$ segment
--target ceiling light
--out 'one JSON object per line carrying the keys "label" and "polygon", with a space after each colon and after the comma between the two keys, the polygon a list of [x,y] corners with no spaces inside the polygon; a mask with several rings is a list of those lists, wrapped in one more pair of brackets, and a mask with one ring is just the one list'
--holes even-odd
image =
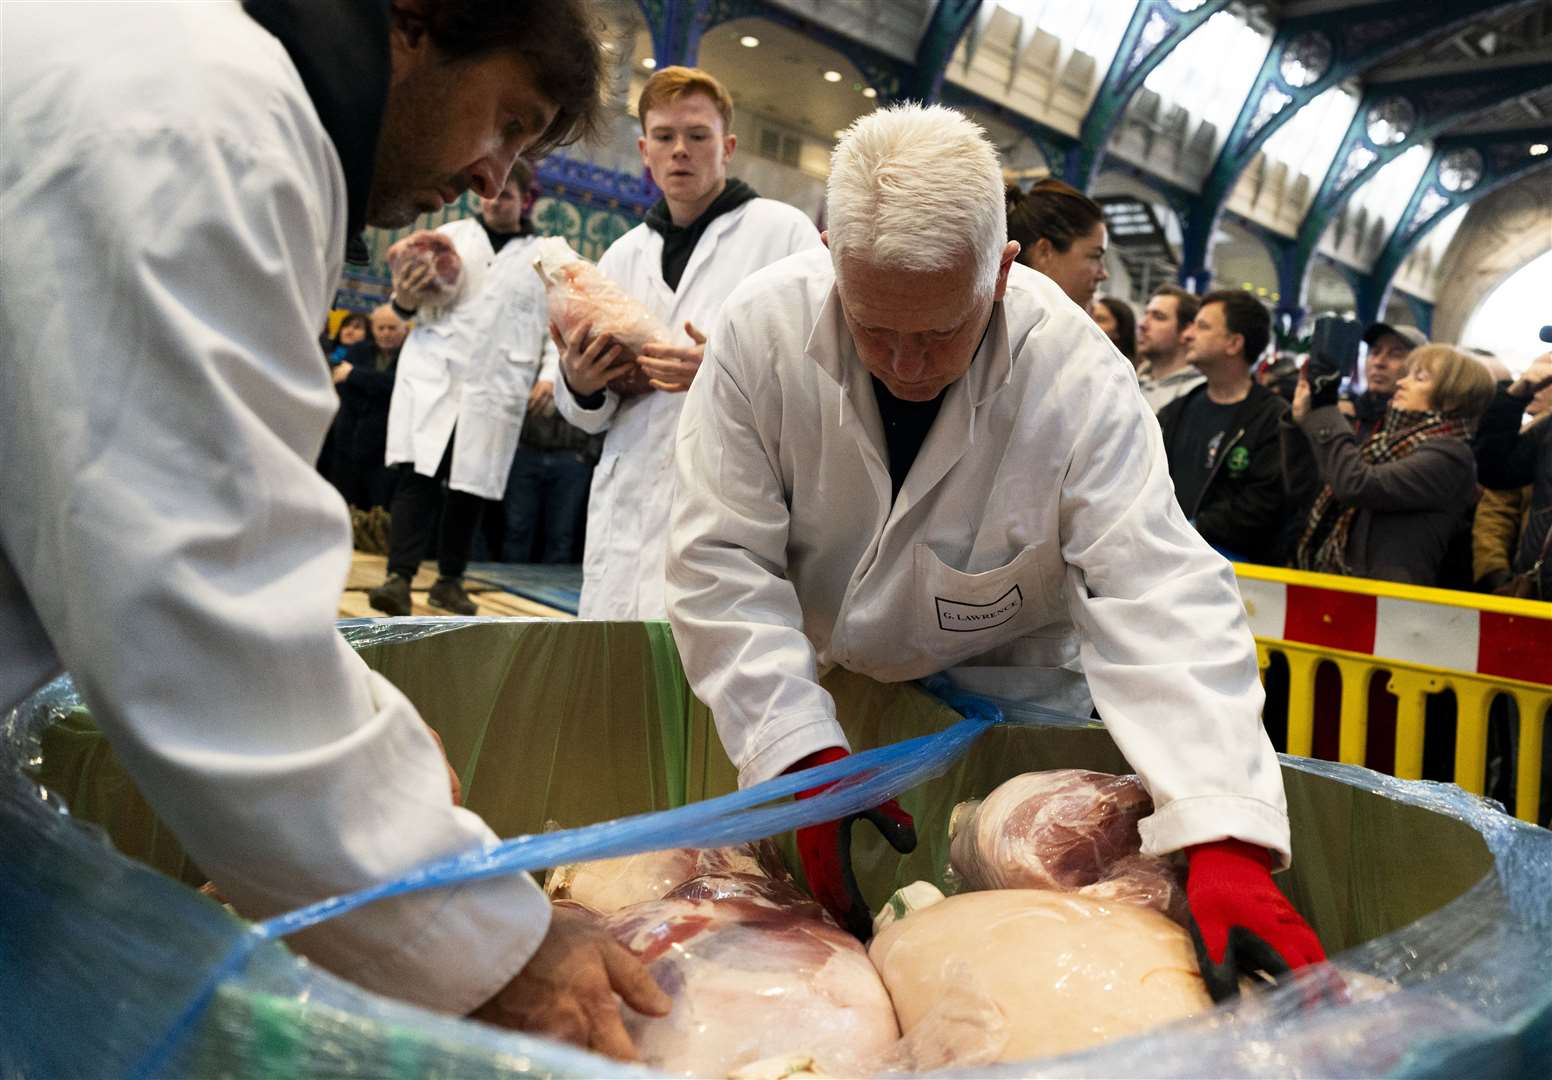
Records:
{"label": "ceiling light", "polygon": [[823,77],[825,81],[833,83],[840,82],[843,77],[841,73],[835,70],[828,70],[823,73]]}
{"label": "ceiling light", "polygon": [[744,35],[739,40],[741,45],[747,48],[755,48],[761,43],[757,37],[750,35]]}
{"label": "ceiling light", "polygon": [[863,96],[870,99],[876,98],[877,94],[876,88],[868,87],[862,90]]}
{"label": "ceiling light", "polygon": [[656,66],[656,60],[652,57],[646,57],[641,60],[641,66],[648,70],[653,70]]}
{"label": "ceiling light", "polygon": [[1549,148],[1547,144],[1543,143],[1537,143],[1529,146],[1529,152],[1531,156],[1542,156],[1548,153]]}

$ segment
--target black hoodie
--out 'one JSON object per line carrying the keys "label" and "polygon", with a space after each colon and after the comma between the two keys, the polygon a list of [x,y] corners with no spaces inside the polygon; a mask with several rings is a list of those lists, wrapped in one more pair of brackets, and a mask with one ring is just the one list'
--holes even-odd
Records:
{"label": "black hoodie", "polygon": [[[1279,422],[1290,406],[1275,393],[1255,383],[1233,414],[1207,480],[1194,507],[1181,507],[1201,535],[1213,546],[1239,560],[1281,566],[1286,558],[1288,506],[1283,483]],[[1208,391],[1205,383],[1167,405],[1158,416],[1172,473],[1187,405]]]}
{"label": "black hoodie", "polygon": [[671,290],[676,291],[696,245],[710,223],[720,216],[758,197],[756,192],[741,180],[730,178],[722,191],[700,216],[686,226],[674,225],[665,199],[660,199],[645,215],[645,225],[663,236],[662,271],[664,280]]}

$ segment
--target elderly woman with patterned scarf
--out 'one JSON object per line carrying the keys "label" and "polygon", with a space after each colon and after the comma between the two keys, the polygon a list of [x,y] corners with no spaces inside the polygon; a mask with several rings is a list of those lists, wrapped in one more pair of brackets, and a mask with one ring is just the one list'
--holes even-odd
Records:
{"label": "elderly woman with patterned scarf", "polygon": [[1382,424],[1361,444],[1337,406],[1335,381],[1313,393],[1306,375],[1300,378],[1290,415],[1283,420],[1281,433],[1285,478],[1290,491],[1317,491],[1300,535],[1293,563],[1299,569],[1433,586],[1449,544],[1471,511],[1477,493],[1473,455],[1469,443],[1474,426],[1494,396],[1493,376],[1473,357],[1446,345],[1430,345],[1414,350]]}

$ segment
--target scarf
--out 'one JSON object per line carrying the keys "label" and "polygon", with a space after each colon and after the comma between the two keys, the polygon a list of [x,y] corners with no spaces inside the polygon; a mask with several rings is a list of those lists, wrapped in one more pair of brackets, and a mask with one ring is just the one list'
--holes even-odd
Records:
{"label": "scarf", "polygon": [[[1306,526],[1297,546],[1295,564],[1298,569],[1352,576],[1344,555],[1359,508],[1336,501],[1331,485],[1326,482],[1312,505]],[[1381,424],[1360,447],[1360,454],[1366,464],[1376,466],[1403,459],[1429,439],[1449,437],[1465,439],[1471,430],[1465,420],[1435,412],[1413,412],[1390,409]]]}

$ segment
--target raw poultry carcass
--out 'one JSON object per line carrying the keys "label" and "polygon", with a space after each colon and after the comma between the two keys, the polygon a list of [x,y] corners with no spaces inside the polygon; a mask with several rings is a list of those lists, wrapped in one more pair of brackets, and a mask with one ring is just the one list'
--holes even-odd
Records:
{"label": "raw poultry carcass", "polygon": [[[899,1033],[892,1004],[861,944],[834,924],[818,904],[804,896],[785,876],[770,876],[747,848],[721,854],[688,852],[698,869],[721,860],[724,865],[679,883],[660,899],[623,907],[601,918],[613,935],[642,960],[675,1005],[666,1018],[648,1018],[627,1011],[625,1021],[645,1065],[677,1075],[719,1077],[771,1058],[810,1059],[819,1073],[832,1076],[856,1075],[895,1049]],[[661,860],[641,877],[658,882],[668,861]]]}
{"label": "raw poultry carcass", "polygon": [[[907,1040],[917,1042],[916,1057],[931,1057],[930,1042],[947,1009],[958,1015],[953,1044],[943,1047],[939,1059],[963,1066],[1073,1052],[1208,1010],[1212,1006],[1186,931],[1154,910],[1131,904],[1105,903],[1070,892],[1024,889],[999,889],[957,895],[912,911],[881,929],[868,952],[888,989]],[[966,1026],[977,1017],[985,1033],[979,1059],[965,1057]]]}
{"label": "raw poultry carcass", "polygon": [[[594,265],[574,252],[562,237],[548,237],[537,242],[534,268],[544,282],[550,318],[569,342],[584,324],[591,324],[591,334],[610,334],[631,360],[649,342],[670,340],[669,331],[640,301],[628,294]],[[639,368],[633,367],[632,371],[611,381],[609,388],[626,397],[652,390],[649,380]]]}

